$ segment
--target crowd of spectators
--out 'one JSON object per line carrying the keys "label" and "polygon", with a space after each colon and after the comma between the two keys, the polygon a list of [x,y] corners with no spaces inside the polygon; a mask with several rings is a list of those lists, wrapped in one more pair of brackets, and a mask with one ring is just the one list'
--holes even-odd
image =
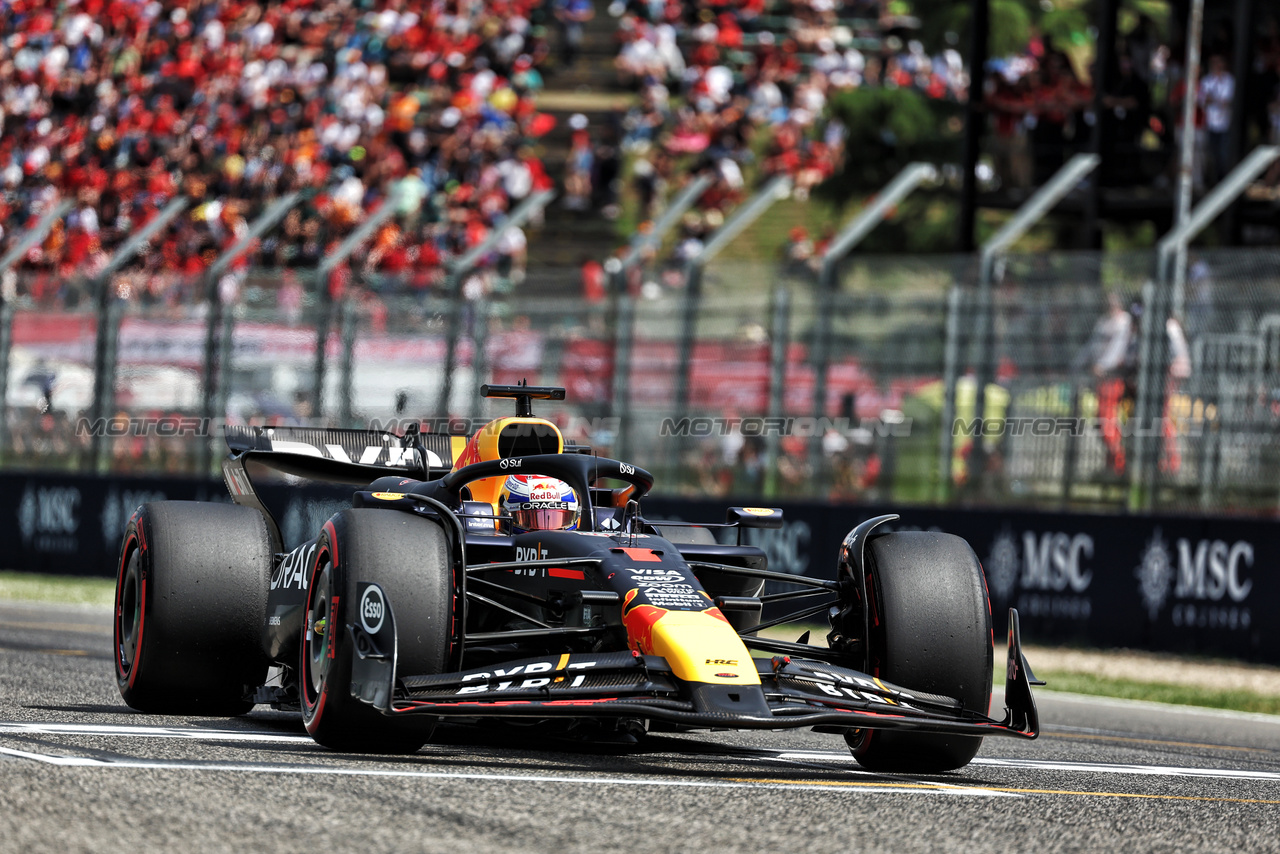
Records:
{"label": "crowd of spectators", "polygon": [[528,144],[555,122],[535,109],[534,96],[543,83],[537,69],[549,52],[541,0],[439,0],[435,2],[303,0],[258,5],[237,0],[13,0],[0,8],[0,122],[0,254],[10,249],[30,224],[62,199],[74,205],[4,284],[8,297],[74,302],[123,241],[181,193],[191,204],[113,284],[121,295],[145,295],[155,301],[185,301],[215,257],[245,234],[248,225],[275,197],[302,190],[305,200],[236,266],[311,267],[376,207],[393,202],[398,212],[356,262],[372,271],[413,272],[420,286],[439,280],[444,259],[476,244],[514,203],[551,182]]}
{"label": "crowd of spectators", "polygon": [[[1140,16],[1135,27],[1119,39],[1104,92],[1096,99],[1097,66],[1079,70],[1049,38],[1033,38],[1021,54],[994,60],[984,99],[992,117],[992,145],[995,173],[1003,187],[1025,188],[1043,183],[1073,152],[1086,149],[1098,124],[1104,153],[1102,182],[1115,186],[1142,184],[1166,187],[1176,180],[1186,86],[1185,45],[1165,43],[1151,18]],[[1233,56],[1227,39],[1210,31],[1203,46],[1204,62],[1195,92],[1192,184],[1198,194],[1221,179],[1234,161],[1228,148],[1238,86],[1245,87],[1243,137],[1247,145],[1280,140],[1280,22],[1272,16],[1257,30],[1247,81],[1236,81],[1230,69]],[[1268,176],[1267,184],[1280,183],[1280,169]]]}
{"label": "crowd of spectators", "polygon": [[950,48],[930,57],[920,41],[902,37],[904,23],[891,16],[879,0],[781,0],[739,0],[714,4],[617,0],[609,10],[618,17],[616,70],[621,83],[638,91],[638,101],[622,118],[622,148],[633,156],[632,180],[642,219],[652,216],[684,176],[709,170],[717,180],[684,223],[672,264],[699,251],[703,237],[721,222],[725,213],[750,194],[750,186],[779,174],[791,177],[793,197],[801,201],[843,165],[846,130],[831,114],[830,101],[840,92],[863,87],[913,88],[932,98],[966,99],[968,76],[958,52]]}

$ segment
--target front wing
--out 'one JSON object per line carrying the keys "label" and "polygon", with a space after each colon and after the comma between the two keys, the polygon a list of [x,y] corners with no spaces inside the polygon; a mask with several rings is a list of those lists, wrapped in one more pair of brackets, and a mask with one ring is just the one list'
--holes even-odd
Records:
{"label": "front wing", "polygon": [[426,715],[439,718],[640,718],[697,728],[767,729],[810,727],[901,730],[980,736],[999,735],[1035,739],[1039,732],[1037,711],[1030,686],[1037,683],[1022,654],[1017,611],[1010,608],[1005,692],[1006,714],[1000,721],[962,708],[958,700],[898,687],[868,675],[828,663],[783,656],[756,660],[761,687],[681,684],[663,658],[630,652],[571,654],[515,660],[485,669],[397,678],[394,617],[387,602],[384,618],[372,634],[360,622],[346,627],[353,640],[351,694],[392,718]]}

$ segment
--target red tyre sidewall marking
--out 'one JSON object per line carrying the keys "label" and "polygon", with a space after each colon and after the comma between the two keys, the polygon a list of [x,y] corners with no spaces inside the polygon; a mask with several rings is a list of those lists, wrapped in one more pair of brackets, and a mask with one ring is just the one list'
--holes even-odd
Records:
{"label": "red tyre sidewall marking", "polygon": [[130,548],[136,541],[136,537],[132,532],[127,532],[122,548],[120,562],[117,574],[117,585],[115,601],[115,618],[113,628],[113,635],[117,676],[119,680],[123,680],[129,675],[124,668],[121,649],[123,641],[123,636],[121,622],[123,611],[122,606],[124,578],[129,559],[131,555]]}
{"label": "red tyre sidewall marking", "polygon": [[[979,559],[979,575],[982,582],[983,594],[987,609],[989,628],[989,642],[993,657],[995,648],[994,641],[994,623],[992,617],[991,603],[987,584],[985,576],[985,570]],[[986,715],[990,717],[992,697],[991,691],[989,689]]]}
{"label": "red tyre sidewall marking", "polygon": [[[323,526],[322,531],[328,539],[324,546],[317,550],[317,556],[311,572],[306,603],[306,620],[310,619],[312,603],[318,571],[326,555],[331,555],[330,562],[332,566],[337,567],[337,543],[336,530],[330,520]],[[305,729],[313,735],[318,727],[323,711],[328,691],[327,679],[322,690],[316,699],[314,711],[306,720]],[[302,649],[303,676],[302,683],[302,691],[305,706],[310,688],[310,655],[304,638]],[[330,601],[328,623],[334,623],[335,607],[338,597],[333,597]],[[327,642],[331,644],[332,632],[332,625],[326,625]],[[332,647],[330,647],[330,658],[332,658]]]}
{"label": "red tyre sidewall marking", "polygon": [[[147,575],[144,562],[146,547],[145,533],[140,518],[131,533],[127,532],[118,573],[115,609],[116,613],[113,629],[117,675],[119,680],[127,679],[126,687],[132,688],[139,672],[146,610],[146,589]],[[139,574],[141,582],[138,594],[139,601],[138,605],[139,615],[136,631],[134,656],[128,673],[124,669],[120,650],[123,640],[121,628],[123,583],[124,576],[131,554],[130,543],[136,543],[139,557]]]}

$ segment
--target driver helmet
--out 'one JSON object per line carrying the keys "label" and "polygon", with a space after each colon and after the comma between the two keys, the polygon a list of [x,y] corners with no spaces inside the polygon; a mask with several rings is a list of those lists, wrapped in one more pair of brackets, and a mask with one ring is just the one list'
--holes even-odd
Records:
{"label": "driver helmet", "polygon": [[552,477],[536,475],[509,475],[499,493],[500,510],[511,517],[513,532],[518,533],[549,530],[576,530],[580,519],[580,504],[574,491],[567,483]]}

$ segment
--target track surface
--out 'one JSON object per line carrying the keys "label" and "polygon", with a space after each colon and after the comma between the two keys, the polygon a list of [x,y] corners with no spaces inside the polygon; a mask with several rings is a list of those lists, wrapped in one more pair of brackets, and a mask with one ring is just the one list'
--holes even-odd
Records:
{"label": "track surface", "polygon": [[652,735],[635,749],[542,742],[456,727],[415,756],[387,758],[329,753],[310,742],[297,717],[264,709],[238,719],[166,718],[135,714],[121,703],[112,677],[110,619],[102,610],[0,603],[0,851],[440,851],[669,852],[1032,851],[1280,851],[1280,718],[1181,709],[1042,693],[1039,698],[1044,733],[1038,742],[988,738],[976,762],[959,773],[934,777],[869,775],[852,763],[840,737],[803,732]]}

